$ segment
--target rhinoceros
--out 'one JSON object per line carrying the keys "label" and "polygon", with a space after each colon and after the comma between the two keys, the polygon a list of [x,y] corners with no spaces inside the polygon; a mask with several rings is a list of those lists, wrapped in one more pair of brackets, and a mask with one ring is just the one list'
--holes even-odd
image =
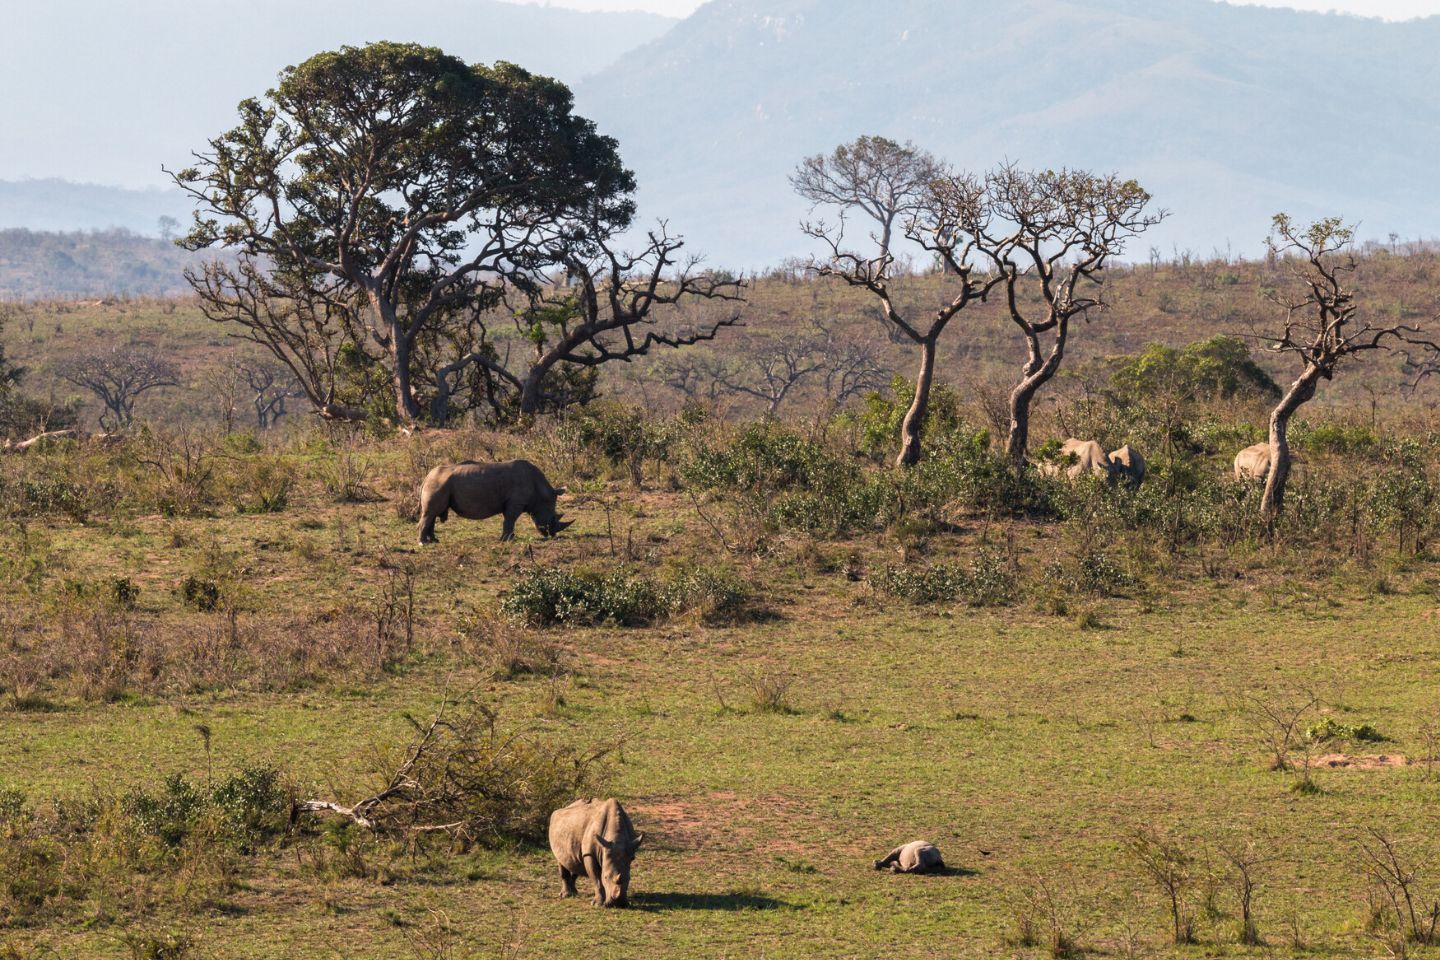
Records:
{"label": "rhinoceros", "polygon": [[1234,475],[1237,480],[1253,479],[1258,480],[1266,480],[1272,466],[1271,445],[1267,442],[1253,445],[1240,451],[1234,459]]}
{"label": "rhinoceros", "polygon": [[1122,479],[1133,487],[1138,488],[1145,478],[1147,466],[1142,454],[1127,444],[1108,454],[1116,479]]}
{"label": "rhinoceros", "polygon": [[576,895],[576,878],[583,874],[589,877],[595,889],[593,904],[602,907],[625,907],[628,901],[628,889],[632,861],[644,838],[644,833],[637,833],[623,807],[615,800],[579,799],[551,814],[548,833],[549,843],[558,865],[563,886],[561,897]]}
{"label": "rhinoceros", "polygon": [[888,869],[895,873],[923,873],[945,870],[945,865],[940,852],[937,847],[926,841],[913,841],[895,849],[884,858],[873,863],[876,870]]}
{"label": "rhinoceros", "polygon": [[556,499],[566,488],[553,488],[538,467],[524,459],[496,463],[465,462],[458,464],[436,466],[424,479],[420,493],[419,543],[436,543],[435,523],[446,521],[451,510],[463,518],[477,520],[503,515],[502,541],[513,539],[515,523],[522,514],[529,514],[543,537],[554,537],[574,521],[563,521],[556,509]]}
{"label": "rhinoceros", "polygon": [[1096,441],[1085,441],[1072,438],[1065,440],[1057,459],[1040,463],[1040,472],[1047,476],[1064,476],[1073,479],[1092,474],[1107,479],[1113,478],[1115,468],[1104,448]]}

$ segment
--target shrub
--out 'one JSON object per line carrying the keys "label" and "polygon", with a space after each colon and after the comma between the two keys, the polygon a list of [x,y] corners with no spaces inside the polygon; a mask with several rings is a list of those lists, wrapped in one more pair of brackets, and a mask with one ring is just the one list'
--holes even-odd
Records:
{"label": "shrub", "polygon": [[140,591],[140,587],[127,577],[112,579],[109,584],[109,600],[119,608],[127,610],[133,610],[137,607]]}
{"label": "shrub", "polygon": [[[902,424],[914,398],[914,383],[897,375],[892,380],[888,392],[876,391],[865,396],[863,409],[856,414],[846,413],[836,415],[840,424],[853,424],[859,434],[858,445],[861,452],[877,462],[893,459],[899,447]],[[943,384],[934,384],[931,389],[925,420],[922,429],[928,439],[951,432],[962,425],[959,397],[953,389]]]}
{"label": "shrub", "polygon": [[137,789],[122,795],[99,793],[83,801],[56,800],[42,811],[29,807],[21,796],[7,793],[0,816],[0,924],[28,923],[83,902],[90,902],[90,914],[100,921],[182,906],[208,906],[234,885],[235,856],[252,853],[277,841],[287,831],[292,800],[274,769],[249,767],[210,787],[198,787],[179,774],[167,777],[156,791]]}
{"label": "shrub", "polygon": [[1338,721],[1333,716],[1325,715],[1305,729],[1305,738],[1314,743],[1323,743],[1332,741],[1381,742],[1385,739],[1374,726],[1368,723],[1348,724]]}
{"label": "shrub", "polygon": [[512,620],[534,627],[558,625],[587,626],[606,624],[639,628],[680,615],[693,614],[705,622],[734,622],[747,614],[751,597],[743,585],[731,575],[695,568],[680,568],[661,580],[623,570],[601,571],[550,567],[534,569],[521,577],[501,598],[500,611]]}
{"label": "shrub", "polygon": [[219,608],[222,598],[222,592],[219,585],[213,581],[193,576],[187,576],[181,583],[178,590],[182,602],[186,607],[199,612],[213,612]]}
{"label": "shrub", "polygon": [[550,814],[577,797],[596,795],[607,777],[604,762],[611,749],[604,747],[585,751],[534,732],[504,730],[495,711],[479,703],[470,702],[444,705],[428,725],[411,719],[412,741],[389,753],[374,770],[374,790],[356,803],[338,804],[328,801],[305,801],[298,806],[302,811],[348,815],[376,833],[419,840],[432,834],[496,846],[543,842]]}
{"label": "shrub", "polygon": [[1079,592],[1097,596],[1115,596],[1124,590],[1135,587],[1138,582],[1110,553],[1092,545],[1083,549],[1071,563],[1054,563],[1047,569],[1047,579],[1056,587],[1071,592]]}
{"label": "shrub", "polygon": [[916,605],[962,601],[976,607],[1005,605],[1013,601],[1018,592],[1017,578],[1009,561],[1001,554],[989,548],[981,548],[967,569],[951,564],[938,564],[921,567],[888,567],[885,571],[870,578],[870,586],[877,592],[902,598]]}
{"label": "shrub", "polygon": [[288,507],[295,483],[295,471],[277,458],[263,457],[247,461],[245,467],[238,471],[232,486],[232,498],[238,512],[242,514],[266,514],[282,512]]}
{"label": "shrub", "polygon": [[640,487],[644,478],[644,465],[647,460],[666,458],[675,435],[670,422],[658,421],[646,410],[612,403],[594,403],[581,408],[567,416],[561,423],[561,437],[576,444],[580,448],[603,459],[614,467],[625,467],[634,486]]}
{"label": "shrub", "polygon": [[501,610],[513,619],[531,626],[569,625],[582,626],[610,623],[621,626],[644,626],[662,617],[667,610],[654,581],[632,576],[623,571],[574,571],[564,568],[552,567],[535,569],[519,578],[501,598]]}

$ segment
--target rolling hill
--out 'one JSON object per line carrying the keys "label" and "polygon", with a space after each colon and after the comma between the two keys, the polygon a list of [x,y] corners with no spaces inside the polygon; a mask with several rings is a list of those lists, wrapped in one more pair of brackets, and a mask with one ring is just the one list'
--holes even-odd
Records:
{"label": "rolling hill", "polygon": [[1334,212],[1363,222],[1364,235],[1432,236],[1440,231],[1440,193],[1435,190],[1433,159],[1440,147],[1440,17],[1404,23],[1183,0],[890,0],[881,15],[869,0],[713,0],[674,29],[580,85],[580,108],[619,139],[642,184],[642,214],[667,217],[718,263],[759,266],[804,249],[796,223],[807,213],[786,180],[800,158],[867,132],[916,141],[962,167],[983,169],[1007,158],[1031,166],[1085,166],[1136,175],[1175,216],[1151,239],[1167,255],[1174,249],[1258,251],[1273,212],[1284,209],[1304,217]]}

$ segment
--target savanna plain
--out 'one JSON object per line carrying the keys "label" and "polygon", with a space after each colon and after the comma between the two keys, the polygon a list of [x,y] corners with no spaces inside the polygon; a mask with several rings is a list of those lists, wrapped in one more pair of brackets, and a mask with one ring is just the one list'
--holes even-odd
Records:
{"label": "savanna plain", "polygon": [[[1440,576],[1429,547],[1440,515],[1440,448],[1423,395],[1378,401],[1365,385],[1400,379],[1392,367],[1337,389],[1293,428],[1300,464],[1281,518],[1261,519],[1258,486],[1229,476],[1234,452],[1258,440],[1271,397],[1183,360],[1250,361],[1198,346],[1216,325],[1180,318],[1262,310],[1263,265],[1212,264],[1121,275],[1114,296],[1131,322],[1097,326],[1173,344],[1149,359],[1208,380],[1171,390],[1132,390],[1144,343],[1093,338],[1032,429],[1038,441],[1084,435],[1147,449],[1152,471],[1141,487],[1013,473],[996,449],[984,378],[938,386],[919,467],[890,466],[908,397],[903,381],[837,410],[801,400],[775,418],[665,392],[664,378],[613,384],[610,399],[508,431],[314,423],[298,412],[272,430],[185,421],[186,385],[161,395],[121,443],[58,439],[0,461],[0,956],[459,958],[591,956],[1426,956],[1440,894]],[[417,484],[434,464],[513,457],[532,459],[559,486],[569,530],[545,540],[523,518],[515,542],[499,542],[499,521],[448,520],[436,546],[416,545]],[[7,325],[9,351],[44,384],[46,354],[106,330],[163,331],[193,386],[221,335],[183,301],[29,305]],[[545,817],[574,796],[617,796],[644,834],[625,911],[565,899],[543,836]],[[792,323],[811,311],[855,332],[869,329],[859,301],[820,282],[765,280],[751,300]],[[943,849],[947,871],[913,878],[874,871],[871,863],[897,844],[923,837]],[[1404,281],[1369,290],[1423,290],[1434,255],[1366,257],[1362,269]],[[439,809],[469,817],[461,831],[411,829]],[[307,800],[355,810],[369,797],[374,830]],[[759,353],[775,326],[736,332]],[[1004,342],[996,320],[967,343]]]}

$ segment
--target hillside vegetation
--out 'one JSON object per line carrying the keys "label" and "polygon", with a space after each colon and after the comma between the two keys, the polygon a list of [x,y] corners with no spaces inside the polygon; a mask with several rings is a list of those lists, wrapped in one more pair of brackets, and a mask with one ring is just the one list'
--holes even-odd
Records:
{"label": "hillside vegetation", "polygon": [[[725,330],[717,341],[680,351],[661,351],[603,374],[602,394],[674,411],[689,398],[712,405],[728,416],[757,416],[768,403],[716,380],[762,388],[759,364],[782,348],[826,341],[863,349],[875,385],[885,385],[895,376],[913,376],[913,350],[890,339],[866,295],[835,282],[808,279],[798,267],[760,275],[750,283],[742,326]],[[26,386],[31,393],[63,399],[77,391],[54,375],[60,360],[97,342],[138,345],[174,361],[183,373],[182,386],[148,395],[140,404],[141,417],[172,425],[223,420],[214,381],[240,358],[257,358],[256,349],[229,336],[235,329],[206,321],[188,298],[110,297],[87,300],[52,300],[0,306],[8,352],[29,369]],[[1281,268],[1261,261],[1191,259],[1111,269],[1106,288],[1107,311],[1078,331],[1057,388],[1065,396],[1092,390],[1109,374],[1104,358],[1141,353],[1149,343],[1178,347],[1219,334],[1249,338],[1280,311],[1267,297],[1284,281]],[[941,340],[938,376],[969,401],[993,400],[1012,384],[1024,353],[999,302],[977,305]],[[1360,257],[1355,282],[1364,310],[1383,318],[1419,323],[1438,312],[1435,281],[1440,275],[1440,256],[1422,244],[1373,247]],[[1381,413],[1398,422],[1428,415],[1437,387],[1428,381],[1411,393],[1403,356],[1394,354],[1354,366],[1321,393],[1314,405],[1332,417],[1370,422]],[[828,410],[825,375],[833,358],[799,381],[777,409],[783,417],[803,418]],[[897,280],[898,304],[930,304],[943,294],[944,277],[923,274]],[[1257,339],[1247,342],[1257,362],[1281,383],[1295,375]]]}

